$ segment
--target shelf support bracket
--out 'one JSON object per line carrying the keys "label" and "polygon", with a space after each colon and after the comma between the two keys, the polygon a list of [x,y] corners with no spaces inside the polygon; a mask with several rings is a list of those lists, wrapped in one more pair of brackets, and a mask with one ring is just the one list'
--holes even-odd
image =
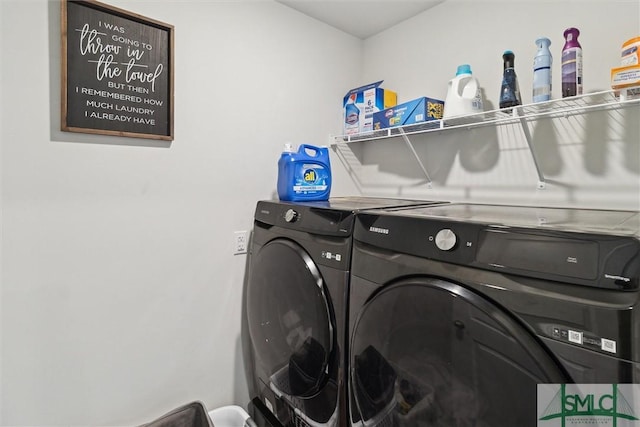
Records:
{"label": "shelf support bracket", "polygon": [[432,187],[432,181],[425,167],[419,157],[407,135],[402,127],[398,127],[399,131],[404,141],[412,153],[414,157],[424,174],[427,180],[427,186],[430,190]]}
{"label": "shelf support bracket", "polygon": [[518,116],[525,138],[527,142],[530,153],[538,176],[538,180],[537,189],[541,190],[546,188],[546,183],[544,175],[539,165],[534,149],[533,145],[532,138],[528,124],[525,118],[514,109],[514,113]]}

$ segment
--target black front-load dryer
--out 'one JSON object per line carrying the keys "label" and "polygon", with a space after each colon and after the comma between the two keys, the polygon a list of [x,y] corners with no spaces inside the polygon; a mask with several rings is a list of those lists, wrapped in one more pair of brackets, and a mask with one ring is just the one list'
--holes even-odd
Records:
{"label": "black front-load dryer", "polygon": [[639,213],[631,212],[459,204],[359,213],[354,232],[349,308],[349,377],[350,425],[411,426],[536,426],[540,417],[536,409],[537,385],[543,383],[615,384],[640,382],[639,251]]}
{"label": "black front-load dryer", "polygon": [[243,294],[242,338],[245,369],[251,401],[248,408],[251,416],[260,425],[313,426],[344,426],[346,422],[345,360],[346,354],[344,350],[349,275],[351,259],[352,234],[355,212],[365,209],[426,204],[430,202],[375,198],[333,198],[328,201],[299,203],[268,201],[258,201],[255,213],[254,229],[248,262],[249,266]]}

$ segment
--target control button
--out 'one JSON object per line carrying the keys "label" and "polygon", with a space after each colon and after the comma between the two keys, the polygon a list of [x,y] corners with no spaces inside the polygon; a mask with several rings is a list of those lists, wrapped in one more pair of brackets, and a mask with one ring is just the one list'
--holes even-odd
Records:
{"label": "control button", "polygon": [[456,235],[452,230],[448,229],[442,229],[436,234],[435,241],[436,245],[440,250],[447,251],[451,250],[456,245],[457,239]]}
{"label": "control button", "polygon": [[285,221],[289,223],[293,223],[293,222],[297,221],[299,215],[298,214],[295,210],[291,209],[288,209],[285,214]]}

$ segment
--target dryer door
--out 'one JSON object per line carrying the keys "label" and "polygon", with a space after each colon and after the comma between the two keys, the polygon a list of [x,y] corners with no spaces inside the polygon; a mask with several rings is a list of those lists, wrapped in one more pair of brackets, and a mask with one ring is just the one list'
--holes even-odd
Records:
{"label": "dryer door", "polygon": [[323,386],[327,380],[334,341],[333,317],[327,297],[324,281],[315,263],[303,248],[287,239],[276,239],[264,245],[253,257],[246,295],[248,326],[256,361],[269,378],[261,378],[278,396],[282,394],[299,397],[307,397],[316,394]]}
{"label": "dryer door", "polygon": [[355,407],[352,414],[367,425],[420,426],[536,426],[537,383],[562,383],[567,381],[562,370],[531,333],[491,301],[460,285],[432,278],[419,278],[398,282],[385,288],[370,299],[359,313],[352,333],[350,389]]}

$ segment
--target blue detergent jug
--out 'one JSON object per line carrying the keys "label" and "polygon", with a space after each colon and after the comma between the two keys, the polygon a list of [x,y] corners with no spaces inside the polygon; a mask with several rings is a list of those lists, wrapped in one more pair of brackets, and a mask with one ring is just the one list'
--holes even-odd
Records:
{"label": "blue detergent jug", "polygon": [[277,188],[279,199],[283,201],[324,201],[329,199],[331,187],[331,173],[328,147],[317,147],[303,143],[295,153],[290,144],[285,144],[285,148],[278,162],[278,179]]}

